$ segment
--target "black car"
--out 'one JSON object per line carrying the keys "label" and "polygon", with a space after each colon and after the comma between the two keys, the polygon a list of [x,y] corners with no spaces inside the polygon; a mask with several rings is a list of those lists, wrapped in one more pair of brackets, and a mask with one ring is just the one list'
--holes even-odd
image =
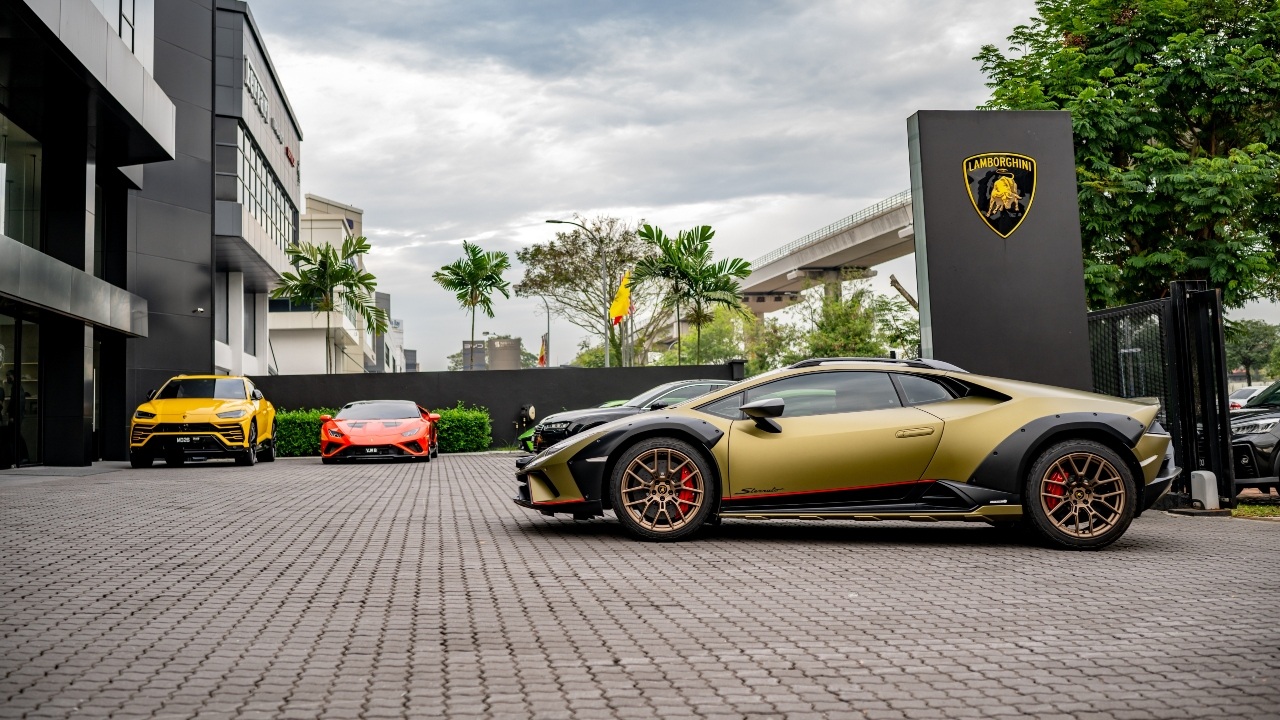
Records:
{"label": "black car", "polygon": [[1280,454],[1276,451],[1280,442],[1280,382],[1276,382],[1248,400],[1244,407],[1231,413],[1230,422],[1232,437],[1232,451],[1237,490],[1252,487],[1268,492],[1270,488],[1280,488]]}
{"label": "black car", "polygon": [[732,381],[722,380],[694,379],[671,382],[653,388],[629,400],[622,405],[608,408],[592,408],[558,413],[547,416],[538,424],[533,437],[534,451],[539,452],[559,441],[592,427],[621,418],[679,403],[731,385]]}

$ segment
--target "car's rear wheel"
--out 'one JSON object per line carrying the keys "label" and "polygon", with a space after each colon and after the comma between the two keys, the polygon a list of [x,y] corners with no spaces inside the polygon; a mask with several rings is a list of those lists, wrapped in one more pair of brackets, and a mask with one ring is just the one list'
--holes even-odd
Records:
{"label": "car's rear wheel", "polygon": [[277,435],[277,425],[273,420],[271,436],[268,440],[264,442],[257,455],[257,461],[266,463],[273,462],[276,458],[275,444]]}
{"label": "car's rear wheel", "polygon": [[705,456],[689,443],[675,438],[661,437],[643,441],[627,449],[615,464],[610,483],[611,502],[616,516],[627,531],[637,538],[653,541],[670,541],[682,539],[698,531],[708,520],[716,504],[716,490],[713,486],[712,474]]}
{"label": "car's rear wheel", "polygon": [[251,421],[248,438],[247,447],[243,452],[238,453],[235,459],[236,464],[242,466],[252,466],[256,464],[257,458],[257,453],[256,448],[258,435],[257,430],[256,421]]}
{"label": "car's rear wheel", "polygon": [[152,456],[139,453],[130,453],[130,463],[132,468],[139,469],[148,468],[152,467],[154,460]]}
{"label": "car's rear wheel", "polygon": [[1107,546],[1123,535],[1132,520],[1137,496],[1134,478],[1127,464],[1111,449],[1095,441],[1075,440],[1056,444],[1040,455],[1028,474],[1024,495],[1024,508],[1038,536],[1055,546],[1071,549],[1095,549]]}
{"label": "car's rear wheel", "polygon": [[431,447],[430,452],[431,457],[435,458],[439,456],[439,446],[438,441],[433,443],[432,443]]}

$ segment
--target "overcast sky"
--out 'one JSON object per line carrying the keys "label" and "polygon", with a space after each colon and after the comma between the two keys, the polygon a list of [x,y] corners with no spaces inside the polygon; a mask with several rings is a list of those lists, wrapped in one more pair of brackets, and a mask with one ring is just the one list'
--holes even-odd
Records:
{"label": "overcast sky", "polygon": [[[754,258],[908,187],[906,118],[918,109],[971,109],[987,97],[978,65],[971,59],[983,43],[998,42],[1033,12],[1033,0],[782,2],[732,0],[595,2],[463,0],[251,0],[250,4],[304,133],[302,189],[365,209],[364,227],[375,248],[367,263],[392,298],[393,316],[405,320],[407,347],[418,349],[423,370],[440,370],[468,335],[468,317],[429,275],[460,255],[464,238],[507,253],[554,236],[544,219],[606,214],[653,223],[671,232],[702,223],[716,228],[716,254]],[[480,330],[521,336],[533,352],[546,325],[540,301],[514,298],[495,302],[496,319],[476,321]],[[564,321],[553,323],[552,361],[571,361],[582,333]],[[907,257],[879,269],[882,280],[892,272],[914,289],[914,267]],[[523,274],[519,265],[508,276],[514,284]]]}

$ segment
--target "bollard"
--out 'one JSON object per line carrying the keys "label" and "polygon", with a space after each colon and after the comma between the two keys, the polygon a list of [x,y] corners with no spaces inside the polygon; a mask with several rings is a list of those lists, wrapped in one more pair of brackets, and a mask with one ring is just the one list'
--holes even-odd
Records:
{"label": "bollard", "polygon": [[1208,471],[1193,471],[1190,478],[1192,505],[1207,510],[1216,510],[1220,509],[1218,488],[1215,475]]}

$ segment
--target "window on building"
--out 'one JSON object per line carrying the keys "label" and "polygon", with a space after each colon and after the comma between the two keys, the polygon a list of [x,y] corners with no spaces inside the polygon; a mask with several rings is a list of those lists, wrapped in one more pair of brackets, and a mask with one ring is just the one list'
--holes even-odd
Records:
{"label": "window on building", "polygon": [[258,145],[242,126],[237,128],[238,144],[238,177],[239,181],[237,199],[259,223],[277,245],[282,249],[294,244],[297,211]]}
{"label": "window on building", "polygon": [[0,231],[3,235],[34,248],[40,249],[40,223],[42,158],[43,154],[41,143],[0,114],[0,213]]}

